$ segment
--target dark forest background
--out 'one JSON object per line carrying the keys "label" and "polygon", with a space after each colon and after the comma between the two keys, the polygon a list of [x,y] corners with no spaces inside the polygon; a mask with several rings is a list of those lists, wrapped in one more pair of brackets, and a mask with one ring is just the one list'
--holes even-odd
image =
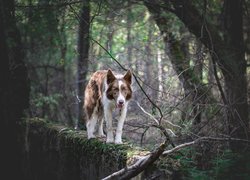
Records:
{"label": "dark forest background", "polygon": [[18,125],[23,117],[39,117],[51,122],[60,123],[76,129],[84,129],[84,113],[82,107],[84,88],[90,75],[96,70],[109,68],[120,73],[124,73],[126,69],[131,69],[134,75],[134,81],[133,86],[134,92],[124,129],[124,137],[127,142],[151,150],[158,146],[166,138],[158,128],[154,128],[156,124],[165,129],[175,144],[185,143],[197,139],[205,139],[194,146],[184,149],[182,154],[171,157],[178,165],[178,169],[183,176],[220,179],[228,176],[232,179],[240,177],[246,179],[250,177],[249,144],[249,125],[250,53],[250,16],[249,12],[250,0],[215,0],[211,1],[203,0],[158,0],[154,1],[144,0],[113,1],[93,0],[70,1],[52,0],[0,0],[0,17],[1,87],[0,91],[1,101],[1,110],[0,116],[4,146],[3,150],[15,156],[6,156],[6,168],[19,170],[18,133]]}

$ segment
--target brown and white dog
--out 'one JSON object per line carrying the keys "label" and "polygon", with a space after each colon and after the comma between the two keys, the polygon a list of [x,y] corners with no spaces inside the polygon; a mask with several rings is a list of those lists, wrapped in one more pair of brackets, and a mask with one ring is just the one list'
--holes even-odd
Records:
{"label": "brown and white dog", "polygon": [[[95,128],[98,121],[99,126],[98,131],[98,136],[105,137],[103,130],[103,122],[105,118],[107,130],[107,137],[106,142],[111,143],[122,144],[122,133],[123,127],[127,112],[128,103],[132,96],[132,89],[131,85],[132,81],[132,74],[130,70],[127,71],[125,75],[118,74],[114,74],[111,70],[101,70],[94,73],[91,77],[85,91],[84,107],[87,118],[86,124],[88,136],[88,139],[95,138]],[[120,115],[117,126],[114,139],[112,120],[112,113],[117,107],[120,111]]]}

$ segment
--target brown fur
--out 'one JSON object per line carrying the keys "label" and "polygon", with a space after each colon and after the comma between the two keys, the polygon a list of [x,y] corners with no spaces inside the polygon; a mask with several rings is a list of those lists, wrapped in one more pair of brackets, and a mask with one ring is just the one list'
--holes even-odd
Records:
{"label": "brown fur", "polygon": [[84,107],[87,117],[87,119],[90,119],[96,106],[98,107],[98,113],[99,111],[101,116],[102,112],[102,107],[101,99],[102,95],[103,81],[107,73],[107,71],[103,71],[98,71],[93,74],[87,85],[85,90]]}
{"label": "brown fur", "polygon": [[[118,81],[111,71],[101,70],[96,72],[92,75],[90,80],[86,87],[85,92],[84,107],[87,117],[88,121],[90,119],[94,111],[94,108],[97,107],[98,112],[98,116],[102,117],[103,113],[103,106],[101,101],[102,95],[103,97],[104,85],[104,81],[107,76],[107,84],[109,85],[107,91],[107,98],[111,100],[116,100],[118,95],[119,88],[118,85]],[[132,90],[130,86],[131,84],[131,76],[130,78],[128,74],[129,73],[125,74],[124,78],[121,79],[124,83],[121,87],[122,92],[126,99],[127,100],[131,99],[132,95]]]}

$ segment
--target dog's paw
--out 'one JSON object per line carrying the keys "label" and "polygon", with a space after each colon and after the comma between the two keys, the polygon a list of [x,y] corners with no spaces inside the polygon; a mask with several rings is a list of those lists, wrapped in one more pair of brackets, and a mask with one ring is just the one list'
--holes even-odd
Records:
{"label": "dog's paw", "polygon": [[97,137],[94,135],[90,135],[89,134],[88,139],[93,139]]}
{"label": "dog's paw", "polygon": [[114,143],[114,140],[112,139],[107,138],[106,143]]}
{"label": "dog's paw", "polygon": [[107,136],[106,143],[114,143],[114,139],[113,132],[107,132]]}
{"label": "dog's paw", "polygon": [[103,134],[98,134],[98,137],[101,138],[106,138],[106,136],[103,132]]}
{"label": "dog's paw", "polygon": [[118,138],[119,139],[115,139],[115,144],[123,144],[122,139]]}
{"label": "dog's paw", "polygon": [[115,141],[115,144],[123,144],[123,142],[121,141]]}

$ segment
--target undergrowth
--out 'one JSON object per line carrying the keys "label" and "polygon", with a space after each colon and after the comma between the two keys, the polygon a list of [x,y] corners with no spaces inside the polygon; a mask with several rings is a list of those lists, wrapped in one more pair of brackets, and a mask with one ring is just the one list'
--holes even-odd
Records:
{"label": "undergrowth", "polygon": [[175,160],[179,161],[180,165],[180,169],[175,172],[179,179],[190,180],[222,180],[220,179],[227,180],[250,180],[250,152],[240,153],[235,153],[229,150],[226,150],[220,153],[215,156],[207,163],[211,165],[206,169],[200,169],[198,166],[198,162],[194,160],[196,153],[192,148],[188,148],[190,149],[183,150],[181,153],[174,156]]}

